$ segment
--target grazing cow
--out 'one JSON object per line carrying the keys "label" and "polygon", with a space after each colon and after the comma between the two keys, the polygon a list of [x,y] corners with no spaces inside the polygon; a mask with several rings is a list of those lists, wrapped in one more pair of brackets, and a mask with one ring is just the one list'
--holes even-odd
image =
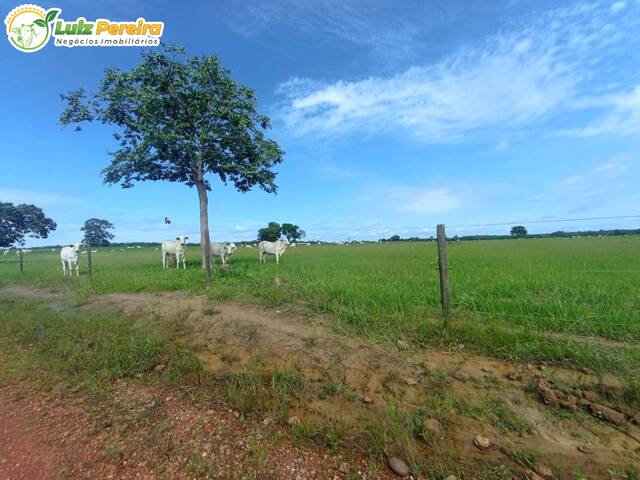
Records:
{"label": "grazing cow", "polygon": [[77,277],[79,274],[79,263],[80,247],[80,243],[76,243],[69,246],[63,247],[60,252],[60,256],[64,275],[72,275],[74,270]]}
{"label": "grazing cow", "polygon": [[265,241],[259,242],[258,247],[260,262],[266,263],[266,254],[275,255],[277,264],[279,264],[279,259],[284,253],[289,243],[288,239],[284,238],[275,242]]}
{"label": "grazing cow", "polygon": [[215,264],[215,257],[221,257],[222,264],[226,264],[230,256],[234,253],[236,249],[236,245],[233,243],[226,243],[210,242],[210,254],[214,257],[213,264]]}
{"label": "grazing cow", "polygon": [[247,244],[246,246],[245,244],[245,248],[250,248],[248,249],[252,248],[252,246]]}
{"label": "grazing cow", "polygon": [[189,237],[183,235],[176,237],[176,240],[167,240],[163,241],[161,245],[162,253],[162,258],[163,268],[168,268],[167,255],[176,255],[176,268],[179,268],[181,260],[184,269],[186,269],[185,260],[185,251],[186,241]]}
{"label": "grazing cow", "polygon": [[296,243],[291,243],[290,246],[291,248],[295,248],[297,245]]}

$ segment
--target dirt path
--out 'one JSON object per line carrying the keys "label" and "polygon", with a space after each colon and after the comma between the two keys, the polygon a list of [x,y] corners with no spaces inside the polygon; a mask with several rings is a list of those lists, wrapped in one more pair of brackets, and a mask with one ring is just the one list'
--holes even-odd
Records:
{"label": "dirt path", "polygon": [[[425,462],[443,458],[460,474],[474,475],[479,465],[505,463],[521,473],[528,467],[521,452],[531,452],[536,459],[548,466],[561,478],[580,472],[587,478],[609,478],[609,471],[631,465],[640,466],[640,435],[640,427],[630,421],[635,412],[622,413],[623,424],[617,425],[594,418],[590,400],[581,398],[585,390],[596,399],[596,406],[606,401],[599,391],[615,396],[622,383],[614,376],[597,377],[585,372],[546,365],[518,365],[472,354],[420,348],[402,342],[396,346],[376,344],[361,338],[349,338],[333,333],[328,326],[329,320],[321,317],[306,317],[284,308],[272,309],[235,302],[212,302],[201,296],[189,296],[178,293],[157,294],[114,294],[91,297],[82,310],[130,315],[141,325],[187,346],[199,356],[213,375],[226,376],[242,369],[269,372],[276,368],[295,372],[310,381],[309,396],[296,405],[292,413],[307,421],[337,419],[356,430],[361,429],[373,418],[381,422],[386,421],[390,404],[412,413],[426,411],[440,425],[437,434],[417,443],[417,455]],[[13,286],[2,290],[6,294],[45,299],[59,309],[72,308],[63,295],[22,286]],[[545,392],[534,390],[540,379],[547,381],[556,398],[546,403]],[[490,438],[493,446],[485,451],[476,447],[472,441],[478,433]],[[386,455],[401,455],[407,452],[394,444],[392,437]],[[576,402],[564,408],[561,403],[566,398]]]}
{"label": "dirt path", "polygon": [[55,480],[56,462],[57,453],[53,447],[42,442],[32,421],[28,423],[28,419],[33,420],[31,413],[9,398],[6,391],[0,390],[0,478],[10,480]]}

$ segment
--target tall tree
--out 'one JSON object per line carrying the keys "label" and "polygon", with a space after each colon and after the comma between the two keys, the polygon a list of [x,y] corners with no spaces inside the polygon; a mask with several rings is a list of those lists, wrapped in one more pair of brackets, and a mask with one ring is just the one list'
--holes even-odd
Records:
{"label": "tall tree", "polygon": [[294,242],[305,236],[306,232],[297,225],[290,223],[283,223],[281,230],[282,235],[287,238],[290,242]]}
{"label": "tall tree", "polygon": [[258,234],[258,241],[275,241],[279,239],[281,235],[282,229],[280,225],[276,222],[269,222],[268,226],[263,228],[259,229]]}
{"label": "tall tree", "polygon": [[51,219],[45,216],[44,212],[40,208],[30,204],[23,204],[15,205],[11,203],[0,202],[0,247],[9,247],[15,244],[23,245],[25,237],[29,236],[33,238],[47,238],[49,233],[57,228],[56,223]]}
{"label": "tall tree", "polygon": [[108,246],[115,235],[108,230],[114,229],[114,225],[107,220],[95,218],[91,218],[85,221],[84,225],[81,229],[84,233],[83,243],[93,246]]}
{"label": "tall tree", "polygon": [[197,190],[200,208],[201,250],[206,272],[206,286],[210,285],[208,193],[213,185],[208,175],[218,177],[224,185],[231,181],[237,190],[244,193],[256,186],[269,193],[277,192],[274,167],[283,160],[283,152],[277,143],[265,137],[264,131],[270,127],[269,117],[257,113],[255,92],[233,79],[217,57],[209,55],[188,57],[181,48],[164,46],[157,50],[143,53],[141,63],[127,72],[114,68],[107,69],[98,91],[90,96],[82,89],[60,95],[67,105],[59,118],[63,125],[77,124],[96,120],[116,128],[114,136],[119,148],[111,154],[111,163],[102,171],[105,183],[130,188],[136,181],[163,180],[182,183]]}
{"label": "tall tree", "polygon": [[511,236],[518,237],[522,237],[526,236],[528,232],[527,231],[526,227],[522,226],[513,226],[510,232]]}

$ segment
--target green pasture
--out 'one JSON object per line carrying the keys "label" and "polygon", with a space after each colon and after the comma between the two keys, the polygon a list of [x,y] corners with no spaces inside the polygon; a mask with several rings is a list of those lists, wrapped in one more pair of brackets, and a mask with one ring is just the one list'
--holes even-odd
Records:
{"label": "green pasture", "polygon": [[[267,265],[259,265],[257,248],[239,247],[227,270],[216,269],[210,296],[214,299],[238,298],[273,305],[292,303],[314,312],[326,314],[337,331],[350,335],[365,335],[384,342],[406,338],[425,345],[464,345],[484,353],[515,360],[539,359],[574,363],[607,369],[640,368],[640,236],[449,242],[448,250],[453,311],[448,328],[443,328],[440,312],[436,244],[427,242],[393,242],[380,244],[303,246],[287,250],[279,266],[271,256]],[[93,281],[88,283],[86,253],[82,254],[80,278],[63,278],[58,254],[46,249],[36,249],[24,259],[24,273],[20,275],[17,255],[0,257],[0,283],[67,284],[81,296],[91,293],[181,291],[200,293],[204,292],[198,246],[190,246],[187,252],[187,270],[162,269],[160,252],[152,248],[101,248],[93,255]],[[281,277],[281,287],[274,286],[274,276]]]}

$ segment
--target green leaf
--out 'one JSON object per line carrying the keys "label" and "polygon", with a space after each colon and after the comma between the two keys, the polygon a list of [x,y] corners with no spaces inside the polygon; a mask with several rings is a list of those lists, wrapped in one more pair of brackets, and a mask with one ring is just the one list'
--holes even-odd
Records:
{"label": "green leaf", "polygon": [[47,23],[47,24],[54,20],[56,17],[60,12],[61,11],[56,9],[52,9],[48,11],[45,18],[45,23]]}
{"label": "green leaf", "polygon": [[47,25],[47,23],[41,19],[36,19],[34,22],[34,24],[40,27],[46,27]]}

